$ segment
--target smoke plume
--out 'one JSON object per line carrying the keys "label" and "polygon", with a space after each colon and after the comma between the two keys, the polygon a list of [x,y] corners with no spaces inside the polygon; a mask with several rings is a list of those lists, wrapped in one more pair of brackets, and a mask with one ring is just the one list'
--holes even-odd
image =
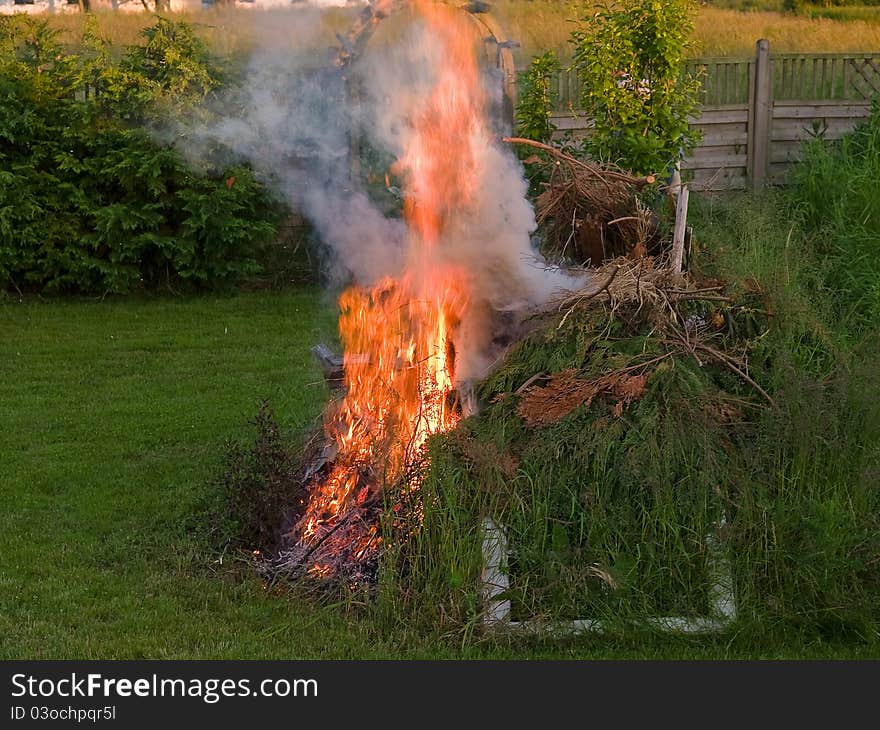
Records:
{"label": "smoke plume", "polygon": [[[198,157],[219,145],[248,161],[262,178],[282,194],[291,207],[306,216],[332,253],[333,278],[340,284],[351,280],[367,286],[384,276],[396,276],[408,263],[410,232],[403,220],[383,209],[351,181],[351,138],[359,138],[390,159],[398,159],[405,151],[414,115],[420,111],[442,65],[443,49],[422,23],[414,20],[391,36],[378,33],[366,52],[343,74],[330,63],[332,51],[316,59],[310,40],[320,22],[320,12],[303,10],[254,18],[259,42],[248,62],[244,82],[234,98],[227,99],[215,121],[187,134],[186,153]],[[446,229],[436,255],[465,269],[471,278],[471,290],[480,299],[471,306],[472,317],[462,325],[462,337],[470,341],[456,377],[463,379],[478,376],[488,363],[487,343],[492,312],[523,312],[547,302],[557,292],[583,285],[564,273],[550,269],[535,253],[530,240],[536,225],[520,163],[500,139],[505,131],[500,115],[501,84],[489,73],[485,80],[492,118],[483,128],[481,139],[461,140],[479,152],[469,182],[478,192],[470,205]],[[351,103],[350,88],[357,88],[358,103]],[[447,154],[458,154],[453,144]]]}

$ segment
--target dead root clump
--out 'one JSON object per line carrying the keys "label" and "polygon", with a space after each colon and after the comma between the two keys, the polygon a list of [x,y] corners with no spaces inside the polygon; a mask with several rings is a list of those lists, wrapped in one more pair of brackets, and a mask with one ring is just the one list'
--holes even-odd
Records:
{"label": "dead root clump", "polygon": [[[640,199],[637,193],[656,182],[653,176],[637,177],[613,166],[575,158],[556,148],[526,139],[508,137],[507,142],[537,148],[546,160],[546,179],[536,201],[536,217],[544,242],[544,254],[556,261],[575,261],[583,265],[597,266],[607,259],[622,256],[638,258],[646,254],[657,236],[658,222],[652,212]],[[536,165],[541,162],[541,157],[536,155],[528,161]]]}

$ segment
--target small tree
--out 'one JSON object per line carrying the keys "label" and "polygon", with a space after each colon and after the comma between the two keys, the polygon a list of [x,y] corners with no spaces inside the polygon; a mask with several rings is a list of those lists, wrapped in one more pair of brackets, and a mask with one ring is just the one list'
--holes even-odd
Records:
{"label": "small tree", "polygon": [[696,110],[700,79],[684,73],[688,40],[693,28],[694,0],[621,0],[584,19],[584,25],[572,33],[574,48],[573,62],[583,81],[581,104],[596,125],[586,145],[588,153],[598,159],[615,163],[640,174],[668,174],[681,154],[689,152],[700,138],[690,127],[687,117]]}
{"label": "small tree", "polygon": [[520,89],[516,112],[516,131],[519,136],[543,142],[549,142],[556,128],[551,119],[555,101],[555,94],[552,83],[561,66],[559,61],[553,51],[549,51],[533,58],[527,70],[519,75]]}

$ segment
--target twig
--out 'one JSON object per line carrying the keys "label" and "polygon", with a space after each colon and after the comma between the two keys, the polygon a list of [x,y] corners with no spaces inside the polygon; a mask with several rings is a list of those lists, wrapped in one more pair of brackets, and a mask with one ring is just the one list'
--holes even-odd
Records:
{"label": "twig", "polygon": [[713,292],[722,291],[725,287],[721,285],[715,286],[692,289],[678,289],[670,286],[667,291],[673,294],[685,294],[709,292]]}
{"label": "twig", "polygon": [[505,137],[501,140],[507,143],[530,146],[543,151],[558,159],[587,171],[598,177],[606,177],[618,180],[640,187],[656,183],[656,177],[652,175],[638,177],[606,168],[601,168],[577,159],[549,145],[525,138],[511,137]]}
{"label": "twig", "polygon": [[697,347],[711,355],[721,362],[755,388],[770,404],[775,406],[775,402],[771,396],[747,374],[743,371],[735,360],[727,355],[707,345],[697,342],[692,346]]}
{"label": "twig", "polygon": [[672,353],[668,352],[646,361],[629,366],[628,367],[613,371],[610,375],[618,376],[618,375],[630,372],[630,371],[645,367],[664,360],[672,356]]}
{"label": "twig", "polygon": [[[617,265],[603,285],[594,292],[577,298],[566,313],[562,318],[557,326],[557,330],[562,327],[570,314],[578,305],[593,299],[608,288],[618,273],[621,267]],[[571,298],[560,303],[560,310],[566,301],[571,301]]]}
{"label": "twig", "polygon": [[538,380],[544,378],[548,377],[545,372],[540,372],[528,378],[520,387],[518,387],[514,392],[515,395],[521,395],[527,388]]}
{"label": "twig", "polygon": [[680,293],[673,293],[671,298],[675,301],[687,301],[691,300],[710,301],[716,301],[728,303],[732,303],[734,300],[729,297],[719,295],[705,294],[701,294],[698,292],[684,292]]}
{"label": "twig", "polygon": [[689,191],[687,185],[682,185],[679,190],[676,211],[671,259],[673,272],[677,275],[681,274],[683,258],[684,242],[687,220],[689,195]]}
{"label": "twig", "polygon": [[617,275],[621,268],[621,265],[616,265],[606,280],[600,288],[595,291],[585,295],[577,297],[576,303],[579,304],[591,300],[604,291],[606,291]]}

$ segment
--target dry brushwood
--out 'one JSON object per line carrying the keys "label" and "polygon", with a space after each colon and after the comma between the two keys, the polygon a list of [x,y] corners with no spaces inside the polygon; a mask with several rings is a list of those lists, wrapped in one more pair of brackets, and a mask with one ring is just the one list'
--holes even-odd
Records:
{"label": "dry brushwood", "polygon": [[340,47],[336,51],[335,56],[332,60],[333,65],[341,69],[347,68],[362,52],[379,22],[402,4],[401,0],[371,0],[361,10],[353,25],[345,36],[337,33],[337,39],[340,43]]}
{"label": "dry brushwood", "polygon": [[623,305],[636,305],[639,312],[644,310],[648,319],[656,324],[662,324],[670,316],[672,303],[679,297],[694,296],[689,291],[681,290],[681,294],[672,294],[672,287],[681,281],[681,277],[675,277],[670,269],[650,256],[636,260],[621,258],[612,260],[595,270],[594,280],[603,282],[596,288],[592,286],[582,290],[569,293],[558,301],[558,310],[564,313],[558,326],[562,327],[569,316],[574,312],[585,307],[598,304],[608,305],[611,314]]}
{"label": "dry brushwood", "polygon": [[702,326],[695,326],[682,316],[678,304],[688,301],[700,301],[729,304],[733,301],[723,294],[723,285],[698,286],[685,274],[676,273],[671,267],[668,260],[646,257],[635,261],[623,257],[608,262],[594,271],[593,285],[582,290],[568,294],[558,301],[558,308],[563,314],[557,327],[561,328],[574,312],[593,306],[605,306],[612,317],[620,307],[627,306],[636,315],[641,314],[663,340],[668,352],[682,352],[694,358],[701,367],[704,363],[700,355],[726,368],[756,390],[764,400],[773,405],[773,398],[749,375],[746,360],[731,354],[707,343],[715,328],[712,315]]}
{"label": "dry brushwood", "polygon": [[665,355],[645,362],[613,371],[592,380],[587,380],[577,377],[577,370],[568,369],[550,376],[547,384],[542,386],[533,385],[524,390],[516,410],[529,427],[539,427],[558,422],[578,406],[589,406],[597,395],[604,394],[616,400],[613,409],[614,416],[621,416],[624,408],[644,394],[650,367],[669,356]]}
{"label": "dry brushwood", "polygon": [[[722,294],[723,286],[698,287],[685,275],[675,273],[666,258],[656,258],[647,256],[636,260],[625,257],[610,260],[592,272],[592,284],[584,289],[568,293],[557,301],[559,311],[565,313],[559,324],[560,328],[572,312],[592,304],[607,304],[612,313],[622,305],[637,305],[638,311],[647,310],[649,320],[660,326],[670,319],[677,320],[676,305],[681,302],[694,300],[730,303],[732,299]],[[597,288],[594,282],[602,282]]]}
{"label": "dry brushwood", "polygon": [[504,138],[504,142],[536,148],[548,156],[550,167],[549,180],[536,200],[536,221],[543,227],[548,251],[560,259],[575,259],[588,265],[597,266],[607,259],[619,255],[643,256],[656,227],[649,210],[642,205],[636,193],[656,181],[654,176],[634,176],[611,166],[581,160],[549,145],[522,138]]}

